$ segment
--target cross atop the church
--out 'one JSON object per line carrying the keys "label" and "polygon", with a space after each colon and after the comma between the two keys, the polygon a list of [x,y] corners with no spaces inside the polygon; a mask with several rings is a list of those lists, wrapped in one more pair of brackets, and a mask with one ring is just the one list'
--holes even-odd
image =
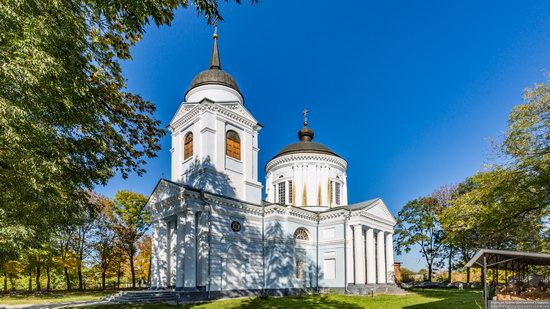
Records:
{"label": "cross atop the church", "polygon": [[217,32],[217,18],[215,17],[213,21],[214,32],[213,37],[216,38],[218,37]]}
{"label": "cross atop the church", "polygon": [[304,109],[303,113],[304,117],[304,124],[306,127],[308,123],[307,119],[307,116],[309,112],[309,110],[308,109]]}

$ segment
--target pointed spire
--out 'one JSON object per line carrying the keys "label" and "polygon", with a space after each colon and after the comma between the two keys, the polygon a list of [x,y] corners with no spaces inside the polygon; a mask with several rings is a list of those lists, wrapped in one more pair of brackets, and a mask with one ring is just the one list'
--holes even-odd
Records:
{"label": "pointed spire", "polygon": [[217,23],[215,19],[214,22],[214,30],[213,39],[214,41],[212,54],[210,64],[210,69],[216,69],[221,70],[221,63],[220,61],[218,48],[217,41],[218,37],[217,30]]}

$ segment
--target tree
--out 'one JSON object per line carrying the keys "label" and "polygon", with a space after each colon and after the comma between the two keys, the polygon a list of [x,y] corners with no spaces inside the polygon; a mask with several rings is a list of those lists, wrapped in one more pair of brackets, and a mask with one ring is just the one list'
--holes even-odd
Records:
{"label": "tree", "polygon": [[147,197],[141,194],[128,191],[118,191],[115,196],[114,203],[114,208],[117,222],[115,226],[115,230],[120,243],[129,260],[132,280],[132,287],[135,288],[136,281],[134,259],[137,251],[136,244],[137,242],[147,230],[150,224],[150,220],[149,215],[145,208],[147,200]]}
{"label": "tree", "polygon": [[148,235],[144,235],[141,239],[137,244],[138,253],[136,257],[136,271],[138,279],[140,283],[145,282],[149,285],[150,279],[151,263],[152,242],[152,238]]}
{"label": "tree", "polygon": [[396,242],[396,252],[400,255],[402,251],[409,252],[415,246],[420,247],[420,252],[424,258],[428,267],[428,280],[432,281],[434,263],[442,256],[443,232],[441,228],[436,215],[438,205],[436,199],[432,197],[423,197],[408,202],[398,213],[397,224],[395,228]]}
{"label": "tree", "polygon": [[[434,209],[438,221],[441,222],[441,217],[444,210],[450,207],[453,196],[456,194],[457,186],[444,186],[434,191],[430,196],[435,199],[436,205]],[[448,233],[444,228],[443,231],[442,241],[443,243],[442,250],[444,253],[446,259],[448,271],[447,281],[450,282],[452,281],[452,275],[453,265],[456,253],[456,248],[455,244],[451,240],[452,235]],[[444,264],[442,260],[440,264]]]}
{"label": "tree", "polygon": [[411,282],[415,280],[414,275],[416,275],[416,273],[409,269],[402,266],[401,271],[402,282]]}
{"label": "tree", "polygon": [[[55,230],[59,224],[63,224],[78,205],[77,200],[86,201],[85,189],[92,189],[95,184],[105,184],[117,171],[126,177],[132,172],[142,175],[146,158],[154,157],[160,148],[160,139],[165,133],[153,115],[155,108],[154,104],[127,90],[119,61],[131,59],[130,48],[140,40],[148,23],[153,22],[158,26],[170,24],[178,7],[188,7],[189,0],[148,1],[132,0],[128,1],[34,0],[5,0],[0,3],[0,94],[0,209],[9,223],[23,224],[36,231]],[[211,22],[215,19],[221,20],[217,0],[196,0],[190,3]]]}
{"label": "tree", "polygon": [[115,216],[113,210],[113,203],[108,199],[101,196],[97,196],[97,212],[94,224],[94,233],[95,239],[94,246],[96,253],[96,255],[101,273],[101,287],[104,291],[106,287],[106,275],[116,252],[116,244],[114,227],[115,225]]}

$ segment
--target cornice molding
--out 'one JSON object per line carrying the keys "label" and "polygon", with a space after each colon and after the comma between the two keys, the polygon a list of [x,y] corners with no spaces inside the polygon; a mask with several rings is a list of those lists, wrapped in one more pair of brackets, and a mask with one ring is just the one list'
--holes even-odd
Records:
{"label": "cornice molding", "polygon": [[195,117],[204,112],[208,111],[220,114],[239,123],[249,127],[255,128],[257,122],[244,108],[239,102],[215,102],[208,100],[204,100],[200,103],[183,103],[184,108],[180,109],[170,124],[170,127],[173,131],[183,124],[191,121]]}
{"label": "cornice molding", "polygon": [[281,156],[274,159],[268,162],[265,169],[267,174],[273,169],[284,164],[301,163],[313,164],[320,163],[331,163],[341,167],[345,172],[347,168],[347,162],[343,159],[336,156],[323,154],[313,153],[301,153],[299,154],[290,154]]}

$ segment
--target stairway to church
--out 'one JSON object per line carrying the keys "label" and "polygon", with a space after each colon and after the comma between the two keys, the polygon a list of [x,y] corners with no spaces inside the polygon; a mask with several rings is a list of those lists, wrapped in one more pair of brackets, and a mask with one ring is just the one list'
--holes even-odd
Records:
{"label": "stairway to church", "polygon": [[118,303],[130,304],[153,303],[176,303],[178,300],[177,295],[174,291],[166,290],[146,290],[142,291],[122,291],[116,294],[110,296],[105,299],[113,304]]}
{"label": "stairway to church", "polygon": [[369,295],[373,293],[375,294],[406,294],[407,292],[398,286],[394,284],[379,284],[375,285],[359,284],[348,284],[348,293],[356,295]]}

